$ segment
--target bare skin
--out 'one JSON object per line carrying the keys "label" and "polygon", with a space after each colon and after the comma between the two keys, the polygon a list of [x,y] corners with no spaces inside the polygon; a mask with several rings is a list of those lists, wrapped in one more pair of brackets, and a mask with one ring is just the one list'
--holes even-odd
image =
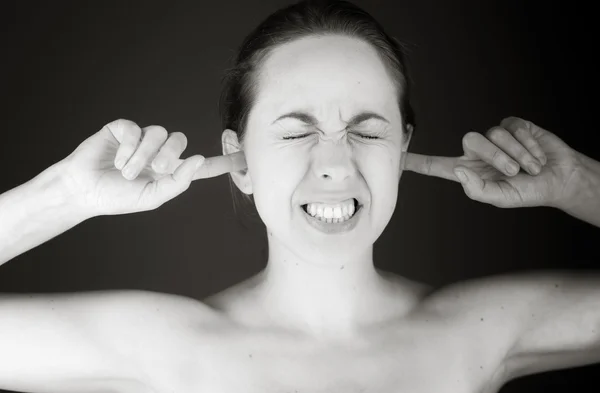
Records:
{"label": "bare skin", "polygon": [[[192,180],[230,173],[239,190],[252,195],[268,233],[269,258],[263,272],[202,302],[180,296],[140,291],[105,291],[71,294],[0,295],[0,388],[19,391],[77,393],[105,391],[141,393],[204,392],[292,392],[296,393],[355,392],[489,393],[497,391],[506,381],[527,374],[600,362],[600,312],[597,274],[557,272],[497,276],[462,282],[437,289],[374,268],[372,247],[394,211],[402,169],[457,181],[462,170],[468,179],[460,181],[469,198],[503,207],[553,206],[597,224],[600,163],[582,157],[551,134],[521,119],[507,119],[486,137],[473,131],[463,138],[465,157],[453,158],[407,154],[408,145],[392,84],[377,56],[367,45],[341,37],[298,41],[279,49],[267,62],[256,111],[249,117],[247,137],[241,142],[232,130],[223,131],[223,156],[179,158],[188,143],[182,133],[170,133],[158,125],[141,128],[129,120],[116,120],[83,142],[70,156],[23,185],[0,195],[0,265],[92,216],[133,213],[154,209],[187,189]],[[314,202],[335,203],[354,197],[364,206],[354,228],[332,236],[311,225],[301,205]],[[361,127],[348,120],[367,108],[382,114],[388,121],[373,119]],[[541,157],[542,171],[530,168],[540,144],[548,159]],[[529,174],[506,170],[510,156]],[[280,121],[273,121],[291,110],[308,112]]]}
{"label": "bare skin", "polygon": [[[208,355],[210,366],[216,376],[232,371],[237,378],[228,379],[212,378],[203,380],[200,384],[205,391],[292,392],[376,392],[425,391],[436,392],[465,390],[467,372],[459,367],[448,367],[452,363],[458,366],[458,353],[465,351],[467,343],[460,339],[448,340],[448,329],[432,315],[425,312],[421,304],[430,288],[425,285],[413,282],[392,274],[386,274],[385,279],[389,289],[389,296],[381,299],[382,307],[375,312],[388,314],[380,323],[365,326],[352,337],[323,340],[281,328],[262,313],[260,305],[253,301],[253,287],[261,277],[255,277],[237,286],[205,299],[205,303],[228,316],[234,328],[232,334],[215,339],[225,343],[225,352],[220,348]],[[430,378],[431,374],[445,368],[453,381]]]}
{"label": "bare skin", "polygon": [[[380,271],[389,289],[389,296],[381,299],[383,306],[376,313],[385,312],[389,316],[379,323],[365,326],[350,337],[324,339],[307,335],[301,331],[282,328],[268,317],[255,299],[255,292],[261,278],[260,274],[196,303],[200,311],[190,315],[188,302],[169,301],[169,307],[180,319],[171,322],[168,326],[198,326],[198,329],[181,329],[152,332],[152,337],[138,337],[152,355],[140,351],[139,358],[150,357],[161,360],[146,369],[148,390],[156,392],[207,392],[216,393],[243,392],[254,393],[309,392],[314,393],[337,392],[365,392],[392,393],[408,391],[415,392],[496,393],[506,381],[502,371],[500,354],[507,341],[493,340],[494,332],[483,325],[470,323],[459,315],[442,315],[429,306],[429,300],[436,297],[431,287],[388,272]],[[167,337],[157,345],[156,337]],[[475,337],[487,338],[478,341]]]}

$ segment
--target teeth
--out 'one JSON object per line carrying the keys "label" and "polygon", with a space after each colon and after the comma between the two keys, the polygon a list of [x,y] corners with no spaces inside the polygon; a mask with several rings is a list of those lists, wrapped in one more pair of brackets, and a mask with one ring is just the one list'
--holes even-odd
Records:
{"label": "teeth", "polygon": [[336,206],[333,210],[333,217],[337,219],[338,219],[342,217],[342,208],[340,206]]}
{"label": "teeth", "polygon": [[328,219],[333,218],[333,209],[330,207],[328,206],[324,208],[324,217]]}
{"label": "teeth", "polygon": [[342,222],[352,217],[355,212],[354,199],[349,199],[340,203],[336,204],[308,203],[306,206],[306,211],[312,216],[329,223],[335,223]]}

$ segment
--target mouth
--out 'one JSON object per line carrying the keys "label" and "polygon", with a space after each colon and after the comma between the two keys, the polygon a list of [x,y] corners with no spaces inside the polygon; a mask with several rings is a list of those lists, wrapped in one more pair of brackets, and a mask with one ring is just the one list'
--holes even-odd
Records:
{"label": "mouth", "polygon": [[357,214],[363,207],[356,198],[351,198],[352,201],[345,201],[344,203],[336,204],[330,204],[310,203],[301,205],[302,210],[311,217],[317,220],[328,223],[341,223],[349,220]]}

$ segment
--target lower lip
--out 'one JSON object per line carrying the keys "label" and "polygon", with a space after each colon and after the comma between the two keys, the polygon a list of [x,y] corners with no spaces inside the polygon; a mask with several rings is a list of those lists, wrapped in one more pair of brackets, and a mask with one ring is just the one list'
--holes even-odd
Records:
{"label": "lower lip", "polygon": [[335,234],[347,232],[352,230],[356,226],[361,215],[363,210],[362,205],[349,220],[339,223],[329,223],[320,220],[314,217],[309,214],[300,206],[301,213],[305,216],[309,224],[318,230],[324,233],[329,234]]}

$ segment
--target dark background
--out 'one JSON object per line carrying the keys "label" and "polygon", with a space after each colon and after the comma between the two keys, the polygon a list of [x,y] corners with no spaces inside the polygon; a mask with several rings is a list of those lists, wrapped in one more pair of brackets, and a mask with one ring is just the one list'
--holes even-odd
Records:
{"label": "dark background", "polygon": [[[223,0],[217,2],[112,3],[104,2],[1,3],[2,55],[0,74],[3,95],[0,193],[25,182],[70,153],[82,141],[113,119],[128,118],[143,126],[155,124],[186,133],[189,143],[183,157],[198,153],[210,156],[221,154],[218,106],[220,79],[245,35],[271,12],[292,2]],[[557,134],[572,148],[600,160],[596,123],[596,22],[591,6],[508,1],[355,1],[376,17],[390,34],[409,44],[418,126],[409,151],[426,154],[461,156],[461,137],[470,130],[483,133],[509,115],[521,116]],[[139,214],[93,218],[1,266],[0,289],[4,292],[55,292],[131,288],[173,293],[200,299],[249,277],[265,265],[266,242],[261,227],[235,216],[227,176],[194,182],[187,192],[156,210]],[[405,172],[401,182],[397,209],[387,229],[375,245],[377,266],[437,286],[460,280],[511,271],[563,268],[569,269],[600,268],[599,229],[551,208],[502,209],[469,200],[458,183]],[[599,365],[528,376],[508,383],[500,392],[597,392]]]}

